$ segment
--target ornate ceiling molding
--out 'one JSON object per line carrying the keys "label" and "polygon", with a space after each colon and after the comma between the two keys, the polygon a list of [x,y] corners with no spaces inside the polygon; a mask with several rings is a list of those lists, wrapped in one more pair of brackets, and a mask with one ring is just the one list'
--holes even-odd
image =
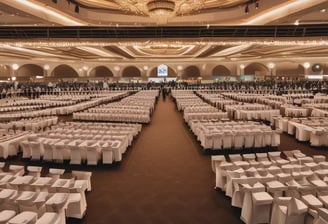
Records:
{"label": "ornate ceiling molding", "polygon": [[127,13],[131,15],[144,16],[148,16],[155,19],[157,23],[161,24],[166,23],[169,18],[174,16],[178,17],[188,15],[201,13],[201,11],[211,9],[224,9],[236,7],[247,4],[250,0],[185,0],[123,0],[115,0],[111,1],[107,0],[75,0],[81,7],[85,7],[90,8],[101,10],[118,10]]}

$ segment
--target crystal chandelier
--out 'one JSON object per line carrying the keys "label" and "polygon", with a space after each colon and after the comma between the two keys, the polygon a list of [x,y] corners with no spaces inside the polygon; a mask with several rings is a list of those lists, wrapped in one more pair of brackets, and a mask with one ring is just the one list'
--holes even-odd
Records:
{"label": "crystal chandelier", "polygon": [[157,24],[166,24],[169,18],[173,16],[174,15],[175,7],[175,2],[171,0],[152,0],[147,3],[147,5],[148,11],[150,16],[156,20]]}

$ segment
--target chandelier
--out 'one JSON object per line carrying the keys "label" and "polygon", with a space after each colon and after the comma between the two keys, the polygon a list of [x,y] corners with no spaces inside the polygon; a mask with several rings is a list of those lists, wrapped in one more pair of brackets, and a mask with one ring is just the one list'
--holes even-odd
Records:
{"label": "chandelier", "polygon": [[172,17],[174,15],[175,7],[175,2],[171,0],[152,0],[147,3],[147,5],[148,11],[150,16],[154,18],[158,24],[166,24],[168,20],[168,18]]}

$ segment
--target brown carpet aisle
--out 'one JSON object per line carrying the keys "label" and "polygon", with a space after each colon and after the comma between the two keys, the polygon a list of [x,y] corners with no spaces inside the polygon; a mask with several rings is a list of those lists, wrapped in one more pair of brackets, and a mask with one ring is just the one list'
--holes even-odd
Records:
{"label": "brown carpet aisle", "polygon": [[119,166],[107,168],[96,168],[92,178],[93,190],[88,196],[88,210],[83,222],[89,224],[128,223],[171,224],[227,223],[232,224],[241,223],[239,217],[240,211],[231,207],[229,198],[225,197],[223,193],[214,190],[214,175],[211,170],[210,157],[202,155],[197,142],[186,128],[181,115],[177,110],[172,100],[168,98],[164,102],[161,97],[158,102],[150,124],[145,126]]}

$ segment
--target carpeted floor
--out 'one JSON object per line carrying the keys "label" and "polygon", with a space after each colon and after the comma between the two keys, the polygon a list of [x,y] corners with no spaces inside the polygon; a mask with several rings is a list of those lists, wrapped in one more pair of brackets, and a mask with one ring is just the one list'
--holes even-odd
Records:
{"label": "carpeted floor", "polygon": [[[69,224],[81,223],[86,224],[105,224],[112,223],[119,224],[123,223],[176,224],[223,223],[236,224],[240,223],[240,210],[232,207],[230,199],[221,192],[214,189],[214,174],[211,170],[210,156],[204,155],[198,143],[187,127],[172,100],[168,97],[164,102],[161,97],[158,102],[150,124],[145,126],[142,131],[126,154],[120,164],[109,166],[88,167],[46,164],[45,167],[64,167],[69,170],[75,169],[92,171],[92,192],[87,194],[88,209],[86,215],[82,221],[72,219],[68,220]],[[305,144],[300,144],[288,135],[282,135],[279,150],[286,150],[299,149],[308,155],[321,154],[328,156],[327,151],[313,149]],[[17,162],[14,158],[13,163]]]}

